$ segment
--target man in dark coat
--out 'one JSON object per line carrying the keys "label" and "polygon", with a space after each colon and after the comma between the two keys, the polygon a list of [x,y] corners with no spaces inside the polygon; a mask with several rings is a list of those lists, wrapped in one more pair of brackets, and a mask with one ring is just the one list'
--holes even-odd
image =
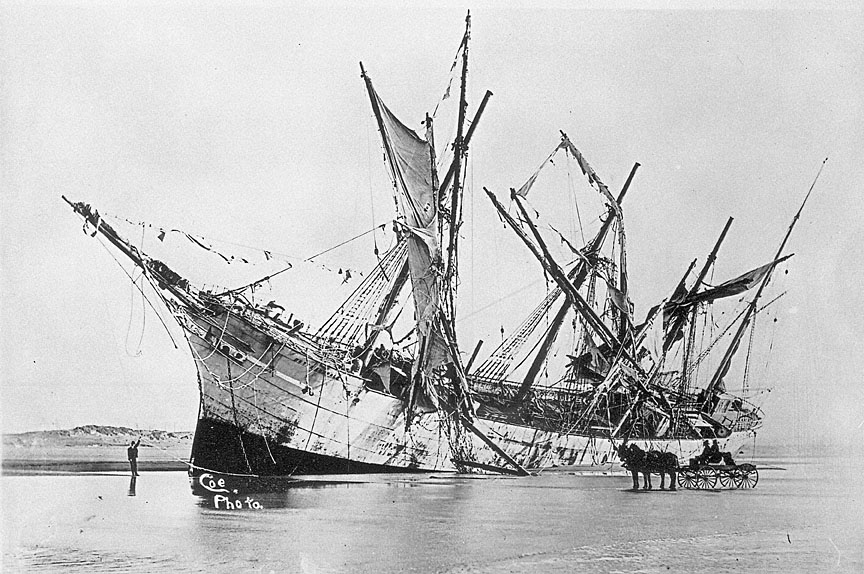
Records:
{"label": "man in dark coat", "polygon": [[139,476],[137,466],[138,451],[138,447],[141,441],[140,437],[136,443],[136,441],[132,441],[127,449],[127,455],[130,465],[132,476]]}

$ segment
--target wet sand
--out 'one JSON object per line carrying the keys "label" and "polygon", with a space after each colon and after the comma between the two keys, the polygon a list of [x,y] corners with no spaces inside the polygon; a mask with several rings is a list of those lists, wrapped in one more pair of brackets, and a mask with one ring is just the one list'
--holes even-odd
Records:
{"label": "wet sand", "polygon": [[183,433],[178,436],[160,431],[146,431],[108,435],[95,432],[77,432],[73,431],[54,431],[3,436],[2,471],[3,475],[31,475],[94,472],[120,472],[129,471],[126,449],[132,440],[137,440],[138,436],[144,435],[139,450],[138,466],[140,471],[168,471],[187,470],[191,447],[191,433]]}
{"label": "wet sand", "polygon": [[756,459],[758,467],[782,467],[788,470],[765,470],[753,489],[638,493],[628,492],[630,478],[551,471],[530,477],[464,477],[439,474],[306,477],[269,491],[234,493],[215,484],[207,494],[193,494],[189,478],[182,472],[144,473],[136,480],[126,474],[88,473],[48,476],[3,476],[3,565],[11,571],[178,573],[220,572],[375,573],[513,573],[728,572],[864,572],[864,495],[860,457],[839,457]]}

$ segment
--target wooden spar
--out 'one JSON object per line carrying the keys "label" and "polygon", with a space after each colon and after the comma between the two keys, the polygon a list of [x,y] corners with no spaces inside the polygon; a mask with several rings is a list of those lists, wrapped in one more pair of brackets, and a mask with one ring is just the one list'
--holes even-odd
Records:
{"label": "wooden spar", "polygon": [[[433,119],[427,112],[425,123],[427,127],[427,141],[430,146],[430,167],[433,190],[438,191],[438,174],[436,166],[436,157],[434,139],[434,134]],[[437,203],[438,197],[433,195],[433,201]]]}
{"label": "wooden spar", "polygon": [[[456,138],[454,144],[454,166],[453,185],[451,193],[450,220],[447,266],[444,277],[447,282],[452,281],[455,275],[459,222],[459,205],[461,197],[461,162],[464,151],[463,130],[467,105],[466,98],[467,69],[468,65],[468,43],[470,32],[470,10],[466,17],[466,27],[462,49],[462,64],[460,97]],[[451,320],[455,315],[454,303],[452,291],[448,290]]]}
{"label": "wooden spar", "polygon": [[[721,245],[734,219],[733,217],[729,217],[722,231],[711,252],[692,287],[686,294],[685,299],[691,296],[697,292],[714,261]],[[675,321],[666,336],[663,348],[664,354],[670,349],[683,325],[686,319],[686,313],[682,313],[676,316]]]}
{"label": "wooden spar", "polygon": [[[532,362],[513,400],[519,401],[524,400],[528,392],[533,385],[551,346],[557,337],[566,316],[569,307],[565,302],[553,318],[537,354]],[[597,234],[583,250],[583,257],[568,274],[568,278],[573,284],[576,289],[580,288],[589,270],[586,260],[594,255],[604,241],[613,220],[616,216],[617,211],[610,206],[609,213]],[[636,162],[632,168],[624,185],[619,193],[616,201],[620,207],[640,164]],[[562,137],[566,138],[566,134],[562,133]]]}
{"label": "wooden spar", "polygon": [[713,249],[698,276],[696,282],[688,294],[692,294],[696,292],[707,274],[708,271],[716,259],[716,256],[723,241],[734,219],[734,218],[730,216],[727,221]]}
{"label": "wooden spar", "polygon": [[[601,246],[612,223],[616,216],[616,211],[613,206],[610,206],[610,212],[604,221],[597,235],[588,245],[584,251],[596,252]],[[621,205],[635,174],[640,165],[637,161],[633,166],[629,175],[616,201],[619,206]]]}
{"label": "wooden spar", "polygon": [[[748,306],[745,315],[723,357],[710,383],[706,388],[706,401],[710,400],[716,387],[727,371],[732,358],[737,350],[740,340],[756,309],[758,300],[771,277],[774,267],[773,265],[763,279],[754,297]],[[774,262],[779,259],[794,228],[811,194],[828,158],[826,156],[801,205],[792,220],[784,238],[774,258]]]}
{"label": "wooden spar", "polygon": [[[489,99],[493,94],[491,91],[487,90],[478,109],[475,113],[474,117],[464,138],[463,146],[466,152],[476,127]],[[454,175],[456,163],[455,165],[455,157],[453,162],[451,162],[450,167],[444,178],[441,182],[439,188],[439,196],[443,202],[445,200],[447,188],[449,187]]]}
{"label": "wooden spar", "polygon": [[516,402],[522,401],[526,398],[538,375],[553,343],[557,337],[559,331],[566,317],[569,306],[565,300],[550,323],[547,334],[541,344],[539,349],[530,366],[513,400]]}
{"label": "wooden spar", "polygon": [[[534,360],[519,390],[514,398],[521,400],[526,396],[538,373],[543,361],[544,351],[548,351],[555,339],[569,307],[565,302],[554,317],[540,351]],[[483,188],[501,216],[510,226],[549,273],[554,276],[553,272],[544,261],[544,257],[489,189]],[[573,304],[578,309],[581,301],[589,312],[593,313],[576,290],[582,283],[588,272],[588,266],[583,258],[575,268],[568,274],[564,283],[573,287],[572,291],[578,299]],[[602,244],[615,216],[616,212],[610,205],[610,212],[594,239],[582,250],[585,258],[592,257]],[[623,187],[616,201],[620,205],[628,190],[636,171],[640,165],[637,161],[633,166]],[[555,280],[571,300],[573,295],[559,281]],[[528,216],[521,204],[517,203],[527,221]],[[606,326],[597,318],[598,322],[604,327]]]}
{"label": "wooden spar", "polygon": [[[408,280],[409,270],[406,257],[404,264],[400,267],[394,284],[378,311],[373,325],[378,326],[382,325],[395,304],[399,293]],[[364,344],[364,355],[368,355],[373,349],[375,342],[381,331],[374,328]]]}
{"label": "wooden spar", "polygon": [[442,312],[439,312],[439,320],[441,324],[441,333],[447,345],[452,359],[452,363],[456,376],[456,380],[452,381],[456,396],[461,406],[460,415],[464,417],[470,416],[474,416],[474,408],[470,396],[470,389],[467,378],[466,371],[463,367],[459,351],[456,345],[455,330]]}
{"label": "wooden spar", "polygon": [[[378,314],[375,324],[381,324],[389,313],[396,302],[399,293],[406,283],[408,276],[408,266],[407,258],[397,272],[398,278]],[[464,138],[463,147],[466,150],[489,99],[493,94],[488,89],[479,107]],[[438,187],[438,198],[442,200],[446,194],[446,190],[452,180],[455,167],[451,162],[451,167]],[[383,129],[381,125],[380,112],[376,99],[370,91],[370,98],[383,138]],[[370,349],[380,332],[374,331],[365,346]],[[361,62],[362,77],[367,81],[367,89],[372,88]],[[385,149],[389,149],[385,138]]]}
{"label": "wooden spar", "polygon": [[[520,226],[514,221],[512,217],[500,203],[497,198],[491,191],[484,187],[485,191],[502,218],[507,222],[517,235],[546,269],[546,264],[542,255],[534,244],[527,236]],[[542,364],[542,359],[536,358],[529,372],[532,378],[527,377],[523,382],[515,398],[519,400],[523,399],[532,384],[535,376],[530,372],[540,370],[538,365]],[[556,334],[569,306],[564,303],[555,318],[550,332],[554,330]],[[544,343],[544,347],[547,351],[549,345],[554,338],[548,338]]]}
{"label": "wooden spar", "polygon": [[523,241],[528,248],[537,259],[543,262],[543,256],[534,244],[503,206],[497,199],[497,197],[491,191],[484,187],[484,191],[486,192],[499,214],[510,226],[514,231]]}
{"label": "wooden spar", "polygon": [[393,162],[393,153],[385,131],[378,98],[371,83],[371,80],[366,73],[362,62],[360,62],[361,76],[364,80],[382,140],[385,150],[385,154],[388,166],[390,169],[394,184],[393,196],[397,214],[399,213],[398,204],[398,192],[395,186],[396,181],[399,177],[399,172],[396,166]]}
{"label": "wooden spar", "polygon": [[[80,208],[80,204],[73,203],[62,194],[62,199],[78,214],[91,224],[116,248],[125,255],[137,266],[142,269],[143,275],[161,298],[165,302],[164,297],[156,290],[150,277],[151,271],[137,249],[130,249],[129,244],[119,237],[111,227],[101,223],[98,213],[95,215],[91,212],[86,213]],[[168,334],[175,349],[179,348],[170,330],[156,308],[137,283],[121,264],[121,268],[151,308]],[[188,295],[177,289],[169,283],[164,283],[165,287],[176,297],[189,306]]]}
{"label": "wooden spar", "polygon": [[511,194],[543,253],[541,261],[555,280],[561,288],[567,295],[574,307],[598,333],[610,349],[618,347],[620,343],[611,331],[594,312],[582,297],[552,257],[519,198],[515,193]]}
{"label": "wooden spar", "polygon": [[[685,308],[675,317],[673,325],[669,332],[665,334],[663,345],[663,357],[660,362],[665,359],[666,354],[677,339],[679,333],[683,328],[688,315],[690,316],[690,328],[686,346],[683,355],[682,376],[679,389],[683,395],[689,386],[687,373],[689,372],[692,349],[693,336],[695,337],[697,305],[693,305],[689,311]],[[734,219],[730,216],[704,265],[691,288],[686,294],[684,300],[693,295],[699,290],[708,271],[713,264],[720,247]],[[686,273],[682,283],[686,278]]]}
{"label": "wooden spar", "polygon": [[[619,256],[619,269],[620,279],[619,283],[620,289],[626,300],[629,300],[628,293],[628,283],[626,265],[626,252],[623,244],[618,247],[620,251]],[[631,319],[627,313],[622,313],[623,316],[620,323],[618,337],[623,342],[628,332],[628,323]],[[623,198],[623,194],[625,194],[639,165],[637,161],[628,177],[622,190],[622,193],[616,201],[619,209]]]}
{"label": "wooden spar", "polygon": [[462,423],[472,432],[503,459],[515,469],[517,474],[521,476],[528,476],[530,473],[504,451],[473,424],[468,418],[463,415],[461,418]]}
{"label": "wooden spar", "polygon": [[484,342],[484,341],[479,339],[469,360],[465,366],[465,372],[467,373],[470,369],[472,365]]}

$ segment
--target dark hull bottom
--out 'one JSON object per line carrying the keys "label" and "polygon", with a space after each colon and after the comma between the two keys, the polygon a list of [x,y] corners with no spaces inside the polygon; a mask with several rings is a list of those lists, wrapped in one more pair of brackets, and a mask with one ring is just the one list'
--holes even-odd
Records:
{"label": "dark hull bottom", "polygon": [[199,419],[192,447],[192,475],[207,472],[264,476],[288,476],[297,475],[417,472],[423,469],[370,464],[298,450],[266,441],[263,437],[243,431],[232,425],[210,419]]}

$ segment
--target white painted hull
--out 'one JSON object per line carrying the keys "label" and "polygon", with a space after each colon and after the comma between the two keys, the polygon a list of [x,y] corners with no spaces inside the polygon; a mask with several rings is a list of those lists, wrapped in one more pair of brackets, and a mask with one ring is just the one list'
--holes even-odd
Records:
{"label": "white painted hull", "polygon": [[[477,437],[462,429],[461,443],[466,449],[452,454],[448,433],[453,429],[438,412],[416,415],[406,431],[404,402],[391,395],[368,389],[363,379],[341,366],[320,360],[313,345],[297,340],[278,342],[250,322],[232,315],[226,325],[213,318],[181,319],[198,368],[201,398],[200,419],[199,432],[216,429],[214,436],[196,438],[193,464],[212,471],[259,475],[371,471],[457,471],[453,458],[461,458],[492,467],[508,469],[508,463]],[[475,425],[524,468],[572,466],[602,470],[620,470],[620,463],[609,438],[559,433],[492,420],[476,419]],[[674,452],[682,465],[702,451],[701,440],[659,440],[631,440],[643,448]],[[736,453],[750,433],[738,432],[718,441],[722,450]],[[243,340],[249,352],[222,345],[222,341]],[[211,342],[225,347],[219,351]]]}

